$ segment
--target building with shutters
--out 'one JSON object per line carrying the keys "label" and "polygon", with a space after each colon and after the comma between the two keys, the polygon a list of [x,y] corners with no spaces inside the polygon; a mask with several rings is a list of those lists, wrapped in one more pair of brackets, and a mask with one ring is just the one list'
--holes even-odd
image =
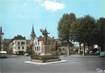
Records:
{"label": "building with shutters", "polygon": [[25,53],[27,48],[26,41],[25,37],[21,36],[22,35],[18,35],[16,36],[12,39],[10,43],[10,47],[9,47],[13,52],[13,54],[21,55],[25,55],[23,54]]}

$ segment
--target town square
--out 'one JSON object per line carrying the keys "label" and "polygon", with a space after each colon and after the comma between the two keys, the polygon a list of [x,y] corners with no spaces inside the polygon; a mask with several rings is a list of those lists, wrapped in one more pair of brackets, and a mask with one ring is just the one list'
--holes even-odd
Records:
{"label": "town square", "polygon": [[103,0],[84,0],[66,0],[15,0],[0,0],[0,73],[105,73],[105,9],[104,11],[105,5],[105,1]]}

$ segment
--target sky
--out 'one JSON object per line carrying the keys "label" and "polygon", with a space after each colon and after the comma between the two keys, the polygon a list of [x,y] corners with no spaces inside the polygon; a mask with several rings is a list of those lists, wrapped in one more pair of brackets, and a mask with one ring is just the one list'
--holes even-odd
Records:
{"label": "sky", "polygon": [[75,13],[77,18],[80,17],[85,16],[83,15],[88,15],[92,16],[97,19],[101,17],[105,17],[105,0],[0,0],[0,26],[2,26],[4,34],[4,38],[12,38],[17,35],[22,35],[26,37],[28,39],[30,39],[30,35],[32,30],[32,26],[34,26],[35,34],[36,32],[37,37],[41,35],[42,35],[40,31],[41,28],[46,28],[49,33],[50,33],[49,36],[55,36],[53,37],[58,38],[58,30],[57,32],[58,23],[60,19],[64,13]]}

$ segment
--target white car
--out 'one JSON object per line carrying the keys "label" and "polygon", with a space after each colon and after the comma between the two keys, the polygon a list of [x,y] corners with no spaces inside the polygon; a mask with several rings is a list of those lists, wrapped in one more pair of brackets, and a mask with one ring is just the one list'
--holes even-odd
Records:
{"label": "white car", "polygon": [[0,51],[0,58],[7,58],[7,52],[5,51]]}

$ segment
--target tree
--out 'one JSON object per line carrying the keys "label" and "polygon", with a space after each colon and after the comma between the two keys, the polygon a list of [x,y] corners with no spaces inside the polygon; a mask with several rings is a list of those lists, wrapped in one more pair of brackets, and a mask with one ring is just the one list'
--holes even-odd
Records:
{"label": "tree", "polygon": [[35,54],[34,50],[33,49],[33,44],[30,44],[27,46],[26,53],[28,53],[29,56],[31,56]]}
{"label": "tree", "polygon": [[81,44],[82,42],[80,40],[80,36],[79,32],[80,34],[79,28],[80,30],[80,26],[79,19],[76,20],[76,21],[72,23],[71,28],[71,36],[70,36],[72,40],[79,43],[79,48],[81,52]]}
{"label": "tree", "polygon": [[[68,45],[69,47],[71,43],[70,42],[70,38],[71,30],[70,32],[71,26],[71,24],[76,21],[76,17],[74,13],[69,13],[71,14],[64,14],[62,18],[60,20],[58,24],[58,31],[59,37],[62,42],[66,41]],[[69,50],[70,52],[70,49]]]}
{"label": "tree", "polygon": [[97,40],[98,38],[97,43],[101,48],[101,51],[105,51],[105,18],[102,17],[98,19],[97,22]]}
{"label": "tree", "polygon": [[58,24],[58,28],[59,38],[63,41],[68,41],[69,43],[70,35],[70,29],[71,25],[76,19],[75,14],[71,13],[69,14],[64,14],[62,18],[60,20]]}
{"label": "tree", "polygon": [[69,47],[71,42],[70,40],[77,41],[81,44],[82,42],[84,45],[84,55],[85,53],[85,46],[88,46],[88,50],[89,49],[93,48],[94,44],[96,44],[100,46],[101,47],[101,51],[105,51],[105,44],[104,46],[105,42],[105,19],[104,17],[100,17],[96,22],[96,18],[95,20],[92,16],[87,15],[83,17],[76,19],[78,18],[76,18],[74,13],[69,13],[71,14],[64,14],[62,18],[60,20],[58,24],[58,31],[59,37],[62,42],[66,42],[67,45],[67,42]]}
{"label": "tree", "polygon": [[71,37],[73,41],[78,41],[80,45],[80,51],[81,49],[81,43],[85,44],[84,45],[84,55],[85,53],[85,47],[86,45],[91,46],[93,46],[94,42],[93,43],[94,36],[93,38],[94,34],[94,31],[96,22],[94,18],[88,15],[77,19],[76,21],[72,23],[71,27],[70,31],[71,29],[71,34],[72,36]]}
{"label": "tree", "polygon": [[79,35],[79,31],[80,25],[77,19],[76,21],[71,24],[70,35],[71,39],[74,41],[78,41],[79,43],[79,38],[78,40]]}
{"label": "tree", "polygon": [[96,23],[94,18],[88,15],[83,17],[82,17],[78,19],[74,22],[73,22],[71,26],[72,36],[72,40],[77,41],[79,42],[80,46],[80,51],[81,49],[81,43],[84,43],[84,55],[85,53],[85,47],[86,45],[91,46],[93,46],[93,40],[94,36],[93,38],[95,26]]}

